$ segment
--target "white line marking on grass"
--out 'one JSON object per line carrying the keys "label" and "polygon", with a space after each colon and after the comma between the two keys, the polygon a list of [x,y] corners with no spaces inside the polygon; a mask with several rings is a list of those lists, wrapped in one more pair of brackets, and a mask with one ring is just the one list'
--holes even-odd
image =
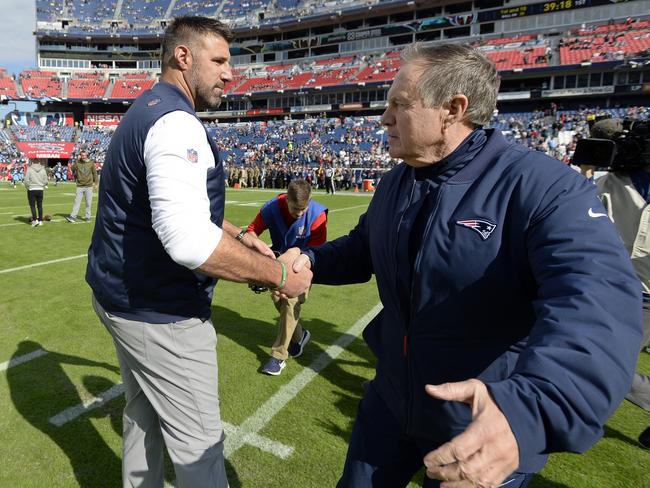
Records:
{"label": "white line marking on grass", "polygon": [[366,207],[369,205],[365,204],[363,205],[357,205],[355,206],[342,208],[330,210],[329,212],[331,212],[344,211],[359,208]]}
{"label": "white line marking on grass", "polygon": [[241,428],[233,425],[226,422],[222,422],[224,426],[224,430],[227,436],[226,439],[233,438],[239,438],[246,435],[246,439],[245,443],[251,445],[282,459],[286,459],[292,455],[294,451],[294,448],[260,435],[243,432]]}
{"label": "white line marking on grass", "polygon": [[68,261],[82,258],[87,257],[87,254],[78,255],[62,258],[57,259],[48,261],[21,266],[13,268],[6,269],[0,270],[0,274],[8,273],[36,267]]}
{"label": "white line marking on grass", "polygon": [[224,453],[227,458],[231,456],[245,444],[252,442],[251,438],[259,433],[286,404],[299,394],[319,373],[342,353],[357,337],[374,316],[375,317],[382,307],[381,303],[374,307],[360,319],[321,354],[306,368],[297,375],[288,383],[284,385],[251,416],[239,426],[240,435],[236,437],[226,437],[225,442]]}
{"label": "white line marking on grass", "polygon": [[4,371],[10,368],[27,362],[47,354],[47,351],[40,349],[31,352],[24,355],[13,358],[11,360],[1,363],[0,364],[0,371]]}
{"label": "white line marking on grass", "polygon": [[[294,398],[326,367],[332,362],[354,341],[369,322],[382,308],[382,304],[378,304],[362,317],[309,365],[289,382],[283,386],[252,415],[239,426],[234,426],[226,422],[222,422],[227,436],[225,440],[224,455],[228,458],[245,444],[251,445],[283,459],[289,458],[295,449],[258,434],[285,405]],[[97,397],[69,408],[50,418],[48,422],[59,427],[98,407],[123,394],[124,388],[121,383],[115,385]]]}
{"label": "white line marking on grass", "polygon": [[[0,227],[16,226],[20,226],[21,225],[27,227],[31,227],[29,223],[27,222],[17,222],[19,223],[0,224]],[[63,219],[53,219],[49,221],[48,220],[48,225],[51,223],[57,223],[64,222],[67,220]],[[89,222],[76,222],[73,224],[87,224],[91,222]],[[29,217],[31,216],[27,215],[23,217]]]}
{"label": "white line marking on grass", "polygon": [[[104,392],[99,396],[64,410],[50,418],[49,422],[55,426],[60,427],[84,414],[100,407],[124,393],[124,386],[120,382]],[[282,459],[286,459],[294,452],[294,448],[272,440],[263,436],[249,433],[247,436],[246,443],[277,456]],[[241,437],[240,428],[226,422],[222,422],[226,436]]]}
{"label": "white line marking on grass", "polygon": [[[29,207],[26,203],[25,205],[16,206],[0,207],[4,210],[11,209],[24,209]],[[68,203],[59,203],[57,204],[45,204],[44,206],[46,209],[50,207],[59,206],[70,206],[70,204]]]}
{"label": "white line marking on grass", "polygon": [[91,410],[98,408],[113,399],[123,394],[124,390],[124,386],[120,383],[115,385],[108,390],[102,393],[100,397],[93,398],[86,402],[78,404],[63,411],[49,419],[49,422],[55,426],[59,427],[75,419],[81,415]]}

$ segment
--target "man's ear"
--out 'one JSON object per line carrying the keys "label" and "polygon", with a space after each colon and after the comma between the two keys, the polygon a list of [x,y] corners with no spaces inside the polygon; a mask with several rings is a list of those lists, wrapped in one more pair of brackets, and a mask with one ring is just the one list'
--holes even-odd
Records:
{"label": "man's ear", "polygon": [[188,70],[191,67],[193,59],[192,54],[188,46],[182,44],[175,47],[173,57],[176,64],[178,68],[182,71]]}
{"label": "man's ear", "polygon": [[465,115],[468,107],[469,102],[467,97],[463,94],[455,94],[445,107],[448,111],[448,115],[446,117],[446,125],[453,125],[454,123],[461,122],[465,119]]}

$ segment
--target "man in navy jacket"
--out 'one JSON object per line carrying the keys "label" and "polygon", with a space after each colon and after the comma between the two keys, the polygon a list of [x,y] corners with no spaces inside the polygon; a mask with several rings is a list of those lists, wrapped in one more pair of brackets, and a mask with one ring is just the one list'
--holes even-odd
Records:
{"label": "man in navy jacket", "polygon": [[602,436],[603,425],[629,390],[641,338],[640,287],[623,246],[594,189],[582,176],[543,154],[507,142],[497,130],[483,130],[495,108],[499,82],[495,67],[478,52],[466,46],[446,44],[426,47],[414,45],[404,53],[402,66],[388,94],[388,106],[381,120],[387,129],[390,156],[405,160],[383,177],[369,208],[349,234],[303,254],[294,263],[294,270],[310,265],[316,283],[341,284],[364,282],[374,273],[384,309],[364,330],[364,338],[377,358],[376,374],[360,403],[339,487],[404,487],[424,463],[427,470],[424,486],[462,487],[507,485],[511,488],[526,486],[533,474],[544,466],[549,452],[586,450]]}

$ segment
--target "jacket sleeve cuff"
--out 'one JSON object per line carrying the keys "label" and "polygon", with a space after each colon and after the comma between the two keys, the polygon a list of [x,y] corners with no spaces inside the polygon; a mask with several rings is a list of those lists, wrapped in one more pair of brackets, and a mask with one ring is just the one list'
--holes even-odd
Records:
{"label": "jacket sleeve cuff", "polygon": [[519,467],[516,471],[527,472],[537,472],[544,464],[540,455],[544,454],[546,443],[546,430],[536,401],[533,395],[527,395],[522,392],[519,383],[512,378],[498,382],[486,383],[490,395],[506,418],[518,444],[519,454]]}

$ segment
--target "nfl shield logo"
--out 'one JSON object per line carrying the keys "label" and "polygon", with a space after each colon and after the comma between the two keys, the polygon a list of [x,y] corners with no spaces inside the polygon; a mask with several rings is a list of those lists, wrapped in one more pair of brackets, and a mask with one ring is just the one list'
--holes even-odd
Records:
{"label": "nfl shield logo", "polygon": [[198,161],[198,152],[194,149],[187,149],[187,160],[193,163],[197,163]]}

